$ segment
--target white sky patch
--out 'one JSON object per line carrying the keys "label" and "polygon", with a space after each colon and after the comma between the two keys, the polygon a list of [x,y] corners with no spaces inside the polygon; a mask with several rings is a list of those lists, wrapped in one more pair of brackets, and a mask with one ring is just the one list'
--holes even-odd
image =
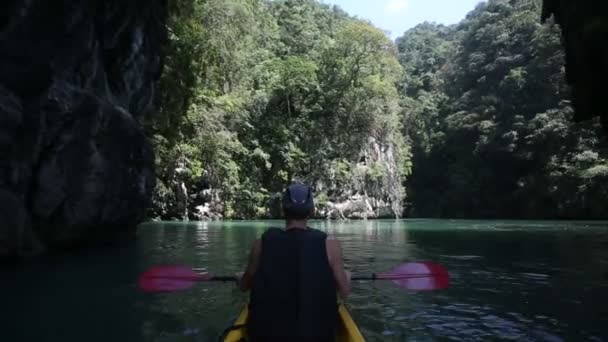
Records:
{"label": "white sky patch", "polygon": [[388,1],[385,6],[385,11],[390,14],[397,14],[406,11],[409,6],[409,0],[388,0]]}

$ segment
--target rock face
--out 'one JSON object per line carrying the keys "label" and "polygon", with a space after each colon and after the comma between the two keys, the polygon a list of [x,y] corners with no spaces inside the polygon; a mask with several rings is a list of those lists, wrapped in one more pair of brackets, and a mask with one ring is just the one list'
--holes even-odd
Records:
{"label": "rock face", "polygon": [[0,209],[0,257],[13,256],[28,251],[37,252],[56,245],[74,242],[131,228],[142,220],[154,182],[153,153],[139,120],[154,111],[155,94],[162,67],[160,52],[165,35],[165,3],[161,0],[94,0],[84,1],[8,0],[0,3]]}
{"label": "rock face", "polygon": [[608,76],[608,1],[602,0],[591,1],[573,0],[543,0],[542,20],[554,16],[561,29],[566,52],[566,69],[567,81],[572,87],[575,112],[575,121],[583,121],[599,116],[606,132],[608,132],[608,101],[605,96],[605,83]]}

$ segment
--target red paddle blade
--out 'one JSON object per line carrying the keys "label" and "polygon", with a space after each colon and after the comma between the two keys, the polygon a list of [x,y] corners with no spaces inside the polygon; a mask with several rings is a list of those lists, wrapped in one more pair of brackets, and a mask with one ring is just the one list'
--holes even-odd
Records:
{"label": "red paddle blade", "polygon": [[164,266],[156,266],[151,268],[141,275],[138,282],[139,287],[146,292],[169,292],[183,290],[191,287],[198,282],[211,279],[208,273],[199,274],[192,270],[192,268],[186,266],[172,265],[166,265]]}
{"label": "red paddle blade", "polygon": [[444,289],[449,287],[449,274],[445,268],[438,264],[430,262],[412,262],[402,264],[391,271],[387,273],[378,274],[376,278],[391,280],[396,284],[404,288],[412,290],[431,290]]}

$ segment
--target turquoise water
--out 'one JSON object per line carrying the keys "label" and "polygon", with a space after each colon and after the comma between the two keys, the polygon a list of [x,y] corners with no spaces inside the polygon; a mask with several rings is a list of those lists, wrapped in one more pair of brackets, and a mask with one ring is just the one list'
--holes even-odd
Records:
{"label": "turquoise water", "polygon": [[[520,341],[608,341],[608,223],[590,222],[388,220],[384,221],[314,222],[310,225],[333,233],[342,241],[347,267],[357,273],[382,271],[408,260],[430,260],[443,264],[451,274],[452,284],[448,290],[429,292],[405,291],[388,282],[356,282],[349,305],[356,321],[369,341],[515,340]],[[86,251],[73,251],[29,263],[0,268],[2,301],[0,341],[215,341],[247,298],[231,284],[201,284],[188,291],[166,294],[145,294],[136,288],[137,277],[150,266],[160,264],[185,264],[204,268],[219,275],[240,271],[244,265],[251,242],[271,225],[280,226],[280,221],[201,223],[153,223],[142,225],[135,240],[112,246],[97,247]]]}

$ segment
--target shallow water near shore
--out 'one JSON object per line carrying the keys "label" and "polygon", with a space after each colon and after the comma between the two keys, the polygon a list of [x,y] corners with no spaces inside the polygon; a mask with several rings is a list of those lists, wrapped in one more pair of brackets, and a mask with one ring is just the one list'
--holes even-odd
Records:
{"label": "shallow water near shore", "polygon": [[[446,290],[427,292],[405,291],[388,282],[356,282],[348,304],[367,341],[506,340],[529,341],[608,341],[608,222],[416,220],[339,221],[314,221],[310,225],[336,235],[342,242],[347,267],[357,273],[385,271],[407,260],[431,260],[444,265],[452,275],[451,287]],[[136,240],[111,248],[97,248],[57,255],[25,264],[0,268],[2,301],[0,341],[214,341],[235,316],[247,298],[230,283],[200,284],[187,291],[164,294],[146,294],[136,288],[137,277],[150,266],[160,264],[185,264],[206,269],[216,275],[231,274],[241,270],[244,265],[251,242],[270,226],[281,226],[281,221],[237,221],[239,222],[149,223],[141,226]]]}

